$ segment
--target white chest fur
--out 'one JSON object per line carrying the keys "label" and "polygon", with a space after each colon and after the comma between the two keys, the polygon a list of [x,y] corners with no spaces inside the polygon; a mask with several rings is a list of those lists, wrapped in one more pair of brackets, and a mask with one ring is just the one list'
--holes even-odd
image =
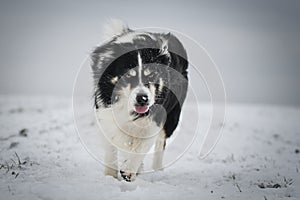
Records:
{"label": "white chest fur", "polygon": [[117,106],[110,108],[98,109],[96,113],[101,131],[105,136],[108,142],[113,145],[119,149],[127,152],[140,153],[147,153],[147,152],[155,142],[156,139],[159,134],[161,127],[157,126],[155,122],[151,118],[147,117],[140,118],[135,120],[130,116],[126,108]]}

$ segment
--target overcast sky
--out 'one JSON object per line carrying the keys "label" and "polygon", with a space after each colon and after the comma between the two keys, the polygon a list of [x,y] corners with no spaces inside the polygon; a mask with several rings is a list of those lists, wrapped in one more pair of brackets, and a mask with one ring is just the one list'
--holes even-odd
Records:
{"label": "overcast sky", "polygon": [[205,47],[219,67],[224,80],[229,102],[285,104],[300,105],[300,5],[300,1],[264,1],[260,0],[242,1],[208,1],[204,2],[196,1],[102,1],[20,1],[0,1],[0,64],[1,68],[0,79],[0,94],[43,94],[72,96],[72,87],[78,68],[93,47],[101,41],[101,26],[107,18],[118,18],[127,22],[131,28],[150,27],[164,27],[177,30],[192,37]]}

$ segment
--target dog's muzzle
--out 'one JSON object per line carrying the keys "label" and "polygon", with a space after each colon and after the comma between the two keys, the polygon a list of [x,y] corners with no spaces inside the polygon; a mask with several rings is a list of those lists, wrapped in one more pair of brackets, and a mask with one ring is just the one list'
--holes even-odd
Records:
{"label": "dog's muzzle", "polygon": [[136,99],[135,112],[139,113],[140,114],[146,113],[149,109],[149,99],[147,95],[148,94],[139,93],[141,94],[137,94]]}

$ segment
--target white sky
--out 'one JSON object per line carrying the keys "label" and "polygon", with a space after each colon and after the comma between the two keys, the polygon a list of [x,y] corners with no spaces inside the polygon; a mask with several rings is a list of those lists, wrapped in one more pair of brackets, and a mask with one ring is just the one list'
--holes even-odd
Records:
{"label": "white sky", "polygon": [[32,94],[71,95],[73,82],[78,68],[91,49],[101,41],[101,25],[108,17],[119,18],[128,22],[130,27],[137,28],[150,26],[171,28],[191,36],[206,48],[218,66],[223,76],[227,92],[229,102],[291,104],[300,106],[300,65],[300,1],[208,1],[204,2],[196,1],[151,1],[140,3],[140,1],[73,1],[0,1],[0,93],[8,94]]}

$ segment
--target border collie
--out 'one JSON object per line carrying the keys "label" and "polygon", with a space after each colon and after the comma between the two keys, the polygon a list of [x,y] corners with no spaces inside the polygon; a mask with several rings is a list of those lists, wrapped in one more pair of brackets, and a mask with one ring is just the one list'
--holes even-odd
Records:
{"label": "border collie", "polygon": [[186,51],[180,41],[172,33],[154,33],[129,29],[123,22],[117,21],[113,21],[106,29],[109,35],[109,39],[102,45],[95,48],[91,54],[91,64],[95,86],[94,95],[94,100],[96,117],[98,121],[106,140],[104,161],[105,167],[105,175],[110,175],[117,178],[119,171],[121,177],[127,181],[131,181],[135,180],[137,174],[141,172],[145,155],[154,147],[153,170],[162,169],[163,152],[166,145],[166,139],[172,135],[178,124],[182,105],[186,97],[188,85],[188,76],[187,72],[188,64]]}

